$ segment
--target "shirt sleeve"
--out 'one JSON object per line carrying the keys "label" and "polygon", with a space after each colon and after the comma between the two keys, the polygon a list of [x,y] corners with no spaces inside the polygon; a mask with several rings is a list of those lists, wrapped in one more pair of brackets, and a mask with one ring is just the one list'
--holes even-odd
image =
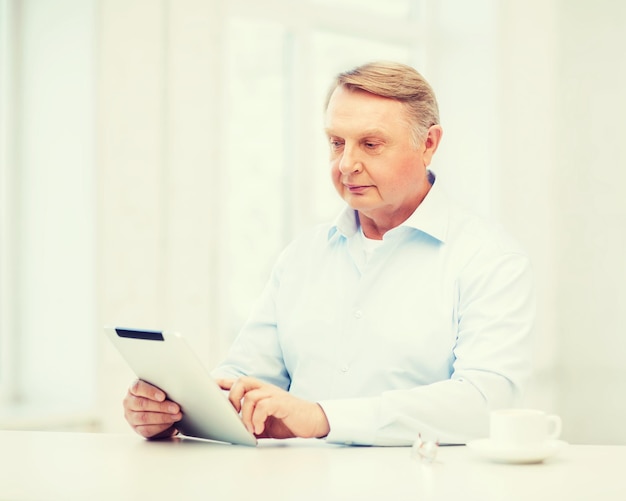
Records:
{"label": "shirt sleeve", "polygon": [[454,369],[450,379],[405,390],[392,390],[371,398],[324,400],[319,402],[327,416],[331,431],[325,440],[335,443],[370,445],[409,445],[417,439],[418,432],[424,439],[456,444],[488,435],[489,413],[492,409],[515,406],[519,403],[522,387],[530,372],[530,336],[534,318],[535,305],[531,267],[525,255],[511,253],[498,256],[483,256],[484,262],[468,267],[459,278],[457,307],[458,332],[454,353]]}

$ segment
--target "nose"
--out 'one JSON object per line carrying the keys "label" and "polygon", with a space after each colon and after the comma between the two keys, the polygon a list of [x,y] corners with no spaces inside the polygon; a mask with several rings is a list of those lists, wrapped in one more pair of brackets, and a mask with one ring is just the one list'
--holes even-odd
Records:
{"label": "nose", "polygon": [[349,148],[346,146],[343,151],[339,163],[339,169],[341,173],[346,175],[359,172],[363,170],[363,164],[359,157],[358,152],[353,148]]}

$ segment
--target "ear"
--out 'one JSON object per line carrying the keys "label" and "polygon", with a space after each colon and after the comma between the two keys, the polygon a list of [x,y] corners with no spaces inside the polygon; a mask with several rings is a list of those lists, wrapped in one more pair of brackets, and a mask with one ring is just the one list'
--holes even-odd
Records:
{"label": "ear", "polygon": [[434,125],[429,128],[427,136],[423,144],[423,152],[424,166],[427,167],[431,162],[432,158],[436,151],[440,143],[442,137],[443,131],[442,127],[439,125]]}

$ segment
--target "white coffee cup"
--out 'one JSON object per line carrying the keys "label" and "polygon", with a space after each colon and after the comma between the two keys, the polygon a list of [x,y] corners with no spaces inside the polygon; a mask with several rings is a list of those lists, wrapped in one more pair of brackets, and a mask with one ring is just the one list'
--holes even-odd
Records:
{"label": "white coffee cup", "polygon": [[562,422],[559,416],[546,413],[540,410],[530,409],[500,409],[492,412],[490,416],[490,439],[494,444],[511,447],[533,446],[557,439],[561,435]]}

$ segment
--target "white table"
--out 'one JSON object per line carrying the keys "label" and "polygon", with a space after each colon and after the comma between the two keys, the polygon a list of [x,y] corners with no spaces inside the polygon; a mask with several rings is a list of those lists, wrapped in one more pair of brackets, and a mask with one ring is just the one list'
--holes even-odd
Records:
{"label": "white table", "polygon": [[0,499],[23,500],[164,500],[210,499],[215,500],[371,500],[503,500],[576,500],[593,501],[626,500],[626,446],[568,446],[556,456],[540,464],[528,465],[496,464],[483,459],[466,447],[441,447],[434,464],[422,463],[410,459],[410,448],[379,448],[334,446],[315,440],[261,441],[257,449],[190,439],[147,441],[138,436],[49,432],[0,431]]}

